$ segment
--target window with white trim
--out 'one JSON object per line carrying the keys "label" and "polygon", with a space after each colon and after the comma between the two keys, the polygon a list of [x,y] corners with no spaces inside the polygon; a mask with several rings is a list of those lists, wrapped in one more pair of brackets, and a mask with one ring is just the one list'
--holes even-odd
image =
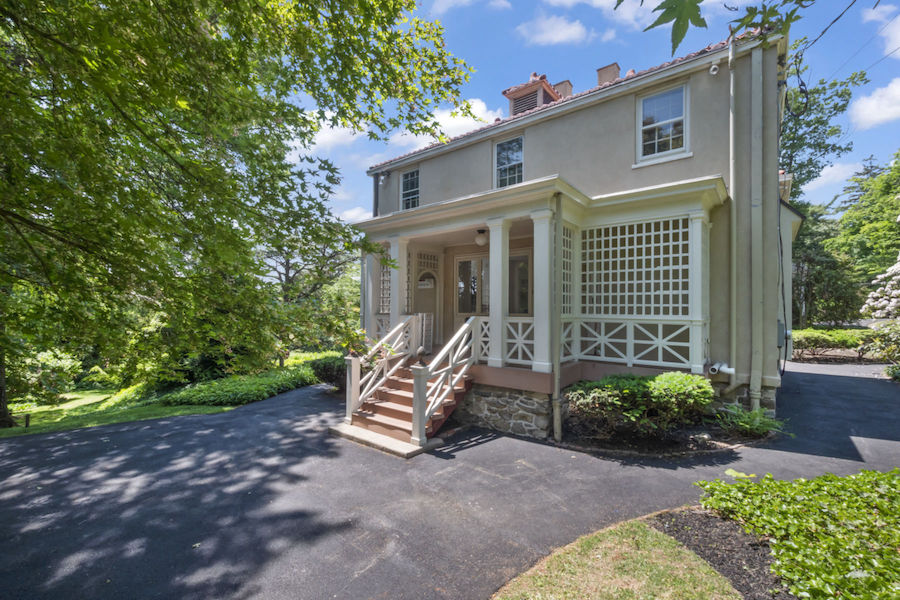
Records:
{"label": "window with white trim", "polygon": [[496,144],[496,187],[499,188],[523,182],[523,138],[519,137]]}
{"label": "window with white trim", "polygon": [[418,207],[419,203],[419,169],[402,173],[401,190],[401,206],[403,210],[406,210]]}
{"label": "window with white trim", "polygon": [[638,99],[639,159],[645,159],[687,152],[686,133],[687,95],[685,86],[680,86],[661,93]]}

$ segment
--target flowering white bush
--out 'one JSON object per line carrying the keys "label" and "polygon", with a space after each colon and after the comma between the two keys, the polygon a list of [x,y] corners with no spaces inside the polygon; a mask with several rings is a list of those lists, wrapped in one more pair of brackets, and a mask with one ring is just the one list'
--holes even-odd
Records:
{"label": "flowering white bush", "polygon": [[870,293],[861,310],[864,315],[869,315],[875,318],[900,318],[900,256],[897,262],[884,273],[876,277],[872,283],[878,286],[876,290]]}

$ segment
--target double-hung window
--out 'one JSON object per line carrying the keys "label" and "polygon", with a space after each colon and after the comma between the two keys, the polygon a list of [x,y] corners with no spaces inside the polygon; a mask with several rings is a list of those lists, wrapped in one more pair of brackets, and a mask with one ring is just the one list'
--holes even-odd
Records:
{"label": "double-hung window", "polygon": [[523,138],[519,137],[496,144],[496,187],[499,188],[519,183],[523,181]]}
{"label": "double-hung window", "polygon": [[686,152],[686,119],[687,95],[685,86],[680,86],[661,93],[641,98],[638,103],[639,131],[639,158],[644,159],[660,157]]}
{"label": "double-hung window", "polygon": [[402,173],[401,192],[401,205],[403,210],[406,210],[418,207],[419,203],[419,169]]}

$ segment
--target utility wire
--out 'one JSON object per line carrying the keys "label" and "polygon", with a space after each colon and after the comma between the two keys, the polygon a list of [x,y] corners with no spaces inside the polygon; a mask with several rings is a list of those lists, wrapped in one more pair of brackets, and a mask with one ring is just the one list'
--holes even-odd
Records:
{"label": "utility wire", "polygon": [[895,20],[900,16],[900,11],[888,21],[874,34],[852,54],[839,66],[829,75],[827,79],[830,80],[845,66],[869,44],[879,35]]}

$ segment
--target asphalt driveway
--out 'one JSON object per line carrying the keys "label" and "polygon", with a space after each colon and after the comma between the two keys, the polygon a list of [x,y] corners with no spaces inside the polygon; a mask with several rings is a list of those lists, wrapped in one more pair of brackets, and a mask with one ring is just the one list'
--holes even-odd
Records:
{"label": "asphalt driveway", "polygon": [[872,377],[878,368],[790,365],[778,406],[796,437],[778,439],[765,446],[679,460],[602,458],[472,429],[436,451],[405,461],[327,434],[326,428],[342,416],[342,400],[313,386],[223,414],[181,417],[0,441],[0,594],[4,598],[425,598],[482,599],[552,549],[613,522],[696,501],[700,492],[691,482],[721,476],[726,468],[787,478],[890,468],[900,465],[900,385]]}

